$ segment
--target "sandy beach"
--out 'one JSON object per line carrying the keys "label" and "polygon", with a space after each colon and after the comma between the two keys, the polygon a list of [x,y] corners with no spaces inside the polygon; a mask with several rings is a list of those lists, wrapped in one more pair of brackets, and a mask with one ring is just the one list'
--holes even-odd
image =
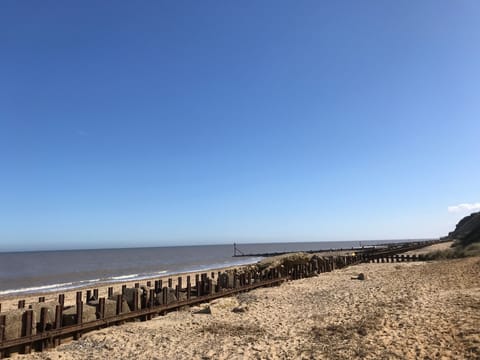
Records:
{"label": "sandy beach", "polygon": [[[14,356],[23,359],[165,359],[353,359],[479,359],[480,352],[480,256],[466,259],[408,263],[361,264],[310,278],[289,282],[277,287],[260,289],[229,298],[220,299],[208,304],[168,314],[146,322],[129,323],[85,334],[81,340],[66,343],[48,352]],[[363,281],[351,279],[363,272],[367,278]]]}

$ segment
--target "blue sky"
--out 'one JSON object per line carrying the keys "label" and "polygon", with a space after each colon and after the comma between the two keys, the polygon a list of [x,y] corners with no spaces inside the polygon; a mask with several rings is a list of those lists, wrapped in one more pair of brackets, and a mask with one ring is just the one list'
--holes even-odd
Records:
{"label": "blue sky", "polygon": [[[135,3],[128,1],[37,2],[1,1],[0,16],[0,250],[111,247],[263,241],[390,239],[436,237],[447,234],[461,217],[479,208],[480,60],[480,2],[472,1],[387,2],[383,1],[166,1]],[[462,203],[469,205],[447,209]]]}

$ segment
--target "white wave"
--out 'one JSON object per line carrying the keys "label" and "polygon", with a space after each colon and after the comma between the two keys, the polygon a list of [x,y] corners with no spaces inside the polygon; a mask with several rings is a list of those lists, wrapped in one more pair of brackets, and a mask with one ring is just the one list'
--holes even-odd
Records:
{"label": "white wave", "polygon": [[0,291],[0,295],[12,294],[21,293],[36,292],[43,291],[47,292],[50,291],[54,291],[59,289],[63,289],[65,287],[73,286],[73,283],[69,282],[71,283],[66,283],[47,285],[33,287],[16,289],[11,289]]}
{"label": "white wave", "polygon": [[137,277],[140,275],[138,274],[130,274],[128,275],[114,276],[107,279],[116,280],[123,280]]}
{"label": "white wave", "polygon": [[9,289],[0,291],[0,295],[6,295],[26,293],[45,292],[51,292],[55,291],[68,290],[72,289],[77,288],[86,284],[92,284],[101,281],[101,279],[91,279],[89,280],[82,280],[74,282],[59,283],[55,284],[37,286],[24,288],[14,289]]}

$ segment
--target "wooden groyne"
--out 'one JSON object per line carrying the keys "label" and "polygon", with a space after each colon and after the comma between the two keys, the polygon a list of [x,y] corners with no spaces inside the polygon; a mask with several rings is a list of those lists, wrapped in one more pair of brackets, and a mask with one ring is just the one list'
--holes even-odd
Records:
{"label": "wooden groyne", "polygon": [[8,357],[11,353],[22,353],[27,354],[33,351],[43,351],[59,345],[62,341],[81,338],[82,333],[134,320],[146,321],[170,311],[210,301],[217,298],[228,296],[262,287],[279,285],[283,282],[312,276],[362,262],[386,262],[417,261],[423,259],[417,256],[399,255],[400,253],[419,248],[419,243],[406,246],[379,251],[373,249],[369,252],[346,256],[310,257],[307,261],[300,263],[292,263],[262,270],[255,266],[245,267],[235,271],[197,274],[194,278],[187,276],[185,284],[182,277],[177,278],[175,288],[171,277],[168,281],[156,280],[147,281],[144,286],[137,283],[130,288],[123,284],[121,293],[114,293],[113,287],[108,287],[108,297],[99,297],[99,289],[76,292],[75,305],[65,306],[65,294],[60,294],[55,302],[45,302],[45,296],[39,297],[37,303],[27,305],[25,300],[18,300],[18,309],[1,313],[0,303],[0,358]]}
{"label": "wooden groyne", "polygon": [[241,250],[239,248],[235,242],[233,245],[233,257],[270,257],[283,255],[300,252],[310,254],[336,252],[347,252],[359,254],[371,254],[381,252],[398,252],[403,250],[401,249],[408,249],[412,250],[435,244],[436,243],[448,241],[448,240],[443,239],[441,240],[428,240],[405,242],[391,243],[345,248],[322,249],[318,250],[302,250],[278,252],[252,253],[245,253]]}

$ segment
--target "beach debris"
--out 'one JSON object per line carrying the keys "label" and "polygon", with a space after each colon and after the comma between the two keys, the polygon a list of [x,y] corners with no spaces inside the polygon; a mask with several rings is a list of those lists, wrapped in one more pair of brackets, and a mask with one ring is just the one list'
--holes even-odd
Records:
{"label": "beach debris", "polygon": [[360,273],[355,277],[350,278],[353,280],[362,280],[362,281],[366,279],[364,278],[366,278],[364,273]]}
{"label": "beach debris", "polygon": [[193,309],[193,313],[196,314],[207,314],[211,315],[212,314],[210,305],[208,304],[202,304],[197,308]]}

